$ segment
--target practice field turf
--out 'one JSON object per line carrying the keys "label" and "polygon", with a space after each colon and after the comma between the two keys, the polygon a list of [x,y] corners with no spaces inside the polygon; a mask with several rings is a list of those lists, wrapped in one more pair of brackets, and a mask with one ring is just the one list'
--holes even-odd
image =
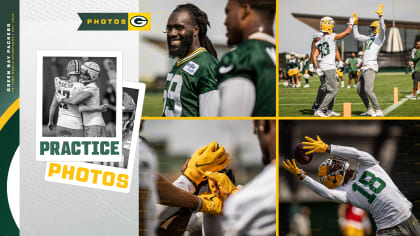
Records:
{"label": "practice field turf", "polygon": [[[376,75],[374,91],[379,101],[381,108],[384,112],[386,117],[420,117],[420,99],[416,100],[410,100],[404,99],[408,94],[412,93],[412,80],[410,74],[382,74],[380,73]],[[280,81],[279,90],[279,117],[313,117],[312,105],[315,100],[318,88],[320,84],[318,76],[309,78],[310,88],[292,88],[283,86],[284,80]],[[360,114],[366,111],[361,99],[357,93],[356,88],[347,89],[348,79],[347,73],[344,75],[345,87],[341,89],[341,82],[339,82],[339,89],[334,108],[333,110],[342,114],[343,110],[343,103],[348,102],[352,103],[352,117],[360,117]],[[392,106],[394,102],[394,87],[398,87],[399,91],[398,95],[400,104]],[[303,78],[301,83],[303,87],[305,83]],[[355,83],[352,80],[352,85]]]}
{"label": "practice field turf", "polygon": [[142,117],[161,117],[162,115],[163,101],[163,91],[161,92],[146,92],[144,102],[143,108]]}

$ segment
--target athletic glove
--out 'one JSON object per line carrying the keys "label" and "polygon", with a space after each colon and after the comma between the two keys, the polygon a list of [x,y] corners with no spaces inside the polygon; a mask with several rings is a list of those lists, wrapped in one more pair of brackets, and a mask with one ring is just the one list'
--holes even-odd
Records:
{"label": "athletic glove", "polygon": [[354,25],[357,25],[358,23],[358,19],[356,11],[353,15],[354,21]]}
{"label": "athletic glove", "polygon": [[375,12],[379,15],[377,16],[382,16],[383,14],[383,6],[384,8],[383,4],[380,4],[378,10],[375,10]]}
{"label": "athletic glove", "polygon": [[227,155],[223,146],[219,146],[216,142],[212,142],[206,146],[201,148],[195,152],[189,161],[187,166],[183,173],[189,179],[197,186],[203,181],[207,178],[204,172],[209,171],[216,172],[220,171],[226,167],[230,160]]}
{"label": "athletic glove", "polygon": [[217,195],[212,193],[204,192],[206,193],[203,193],[198,196],[200,198],[201,204],[198,206],[200,207],[199,211],[207,214],[214,215],[220,215],[222,214],[223,202],[221,198]]}
{"label": "athletic glove", "polygon": [[344,64],[343,61],[339,61],[338,66],[339,70],[340,69],[344,68]]}
{"label": "athletic glove", "polygon": [[312,73],[316,72],[315,71],[314,66],[313,64],[309,64],[309,71]]}
{"label": "athletic glove", "polygon": [[285,163],[285,161],[282,162],[283,169],[284,168],[292,174],[296,176],[299,180],[302,180],[305,173],[303,170],[304,169],[300,169],[296,166],[295,159],[292,159],[292,164],[288,158]]}
{"label": "athletic glove", "polygon": [[318,75],[319,76],[323,76],[324,74],[324,73],[319,67],[316,71],[316,72]]}
{"label": "athletic glove", "polygon": [[303,149],[311,149],[305,153],[307,155],[316,152],[321,153],[326,152],[327,148],[328,148],[328,144],[324,143],[317,134],[317,140],[315,140],[309,137],[305,136],[305,139],[310,142],[302,142],[303,146]]}
{"label": "athletic glove", "polygon": [[212,193],[215,194],[219,195],[224,200],[232,194],[236,193],[238,191],[237,187],[236,187],[225,173],[213,172],[205,172],[208,177],[209,183],[209,187]]}
{"label": "athletic glove", "polygon": [[346,24],[350,27],[351,27],[355,24],[354,23],[355,20],[353,16],[349,18],[349,22]]}

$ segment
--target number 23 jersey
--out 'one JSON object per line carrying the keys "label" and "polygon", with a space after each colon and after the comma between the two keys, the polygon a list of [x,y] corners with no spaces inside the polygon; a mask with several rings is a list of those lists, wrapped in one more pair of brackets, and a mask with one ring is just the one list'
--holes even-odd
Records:
{"label": "number 23 jersey", "polygon": [[371,165],[363,165],[359,163],[355,177],[352,181],[336,189],[347,192],[347,201],[355,206],[366,210],[371,213],[376,223],[378,229],[382,229],[392,227],[407,219],[411,214],[411,209],[412,205],[400,191],[386,172],[379,164]]}
{"label": "number 23 jersey", "polygon": [[163,107],[163,116],[173,116],[177,117],[182,116],[199,116],[199,95],[216,89],[217,83],[216,75],[217,59],[212,56],[205,48],[199,48],[188,56],[182,59],[178,59],[167,76],[164,92]]}

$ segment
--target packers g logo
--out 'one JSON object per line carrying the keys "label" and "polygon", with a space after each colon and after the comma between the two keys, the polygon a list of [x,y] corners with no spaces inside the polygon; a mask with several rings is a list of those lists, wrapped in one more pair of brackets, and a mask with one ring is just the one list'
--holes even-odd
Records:
{"label": "packers g logo", "polygon": [[138,15],[133,17],[130,20],[130,24],[134,26],[135,27],[143,27],[148,24],[148,20],[147,18],[143,16]]}
{"label": "packers g logo", "polygon": [[128,30],[133,31],[150,31],[151,29],[151,18],[150,13],[128,13],[128,22],[129,22],[128,26]]}

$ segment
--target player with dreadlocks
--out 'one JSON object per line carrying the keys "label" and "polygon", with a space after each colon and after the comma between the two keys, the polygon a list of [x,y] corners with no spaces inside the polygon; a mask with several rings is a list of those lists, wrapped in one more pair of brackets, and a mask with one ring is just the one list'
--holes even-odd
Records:
{"label": "player with dreadlocks", "polygon": [[229,0],[225,9],[226,16],[225,23],[227,31],[228,45],[238,47],[233,51],[228,53],[222,58],[218,68],[218,88],[220,92],[220,116],[275,116],[276,106],[276,89],[275,82],[276,76],[275,71],[277,54],[275,47],[276,43],[273,31],[273,25],[276,8],[276,2],[273,0]]}
{"label": "player with dreadlocks", "polygon": [[216,89],[217,81],[216,77],[217,55],[215,50],[211,42],[207,36],[207,29],[210,25],[206,13],[193,4],[183,4],[178,6],[171,14],[168,20],[166,30],[169,56],[177,59],[167,76],[164,92],[163,107],[163,116],[217,116],[219,101],[219,95]]}

